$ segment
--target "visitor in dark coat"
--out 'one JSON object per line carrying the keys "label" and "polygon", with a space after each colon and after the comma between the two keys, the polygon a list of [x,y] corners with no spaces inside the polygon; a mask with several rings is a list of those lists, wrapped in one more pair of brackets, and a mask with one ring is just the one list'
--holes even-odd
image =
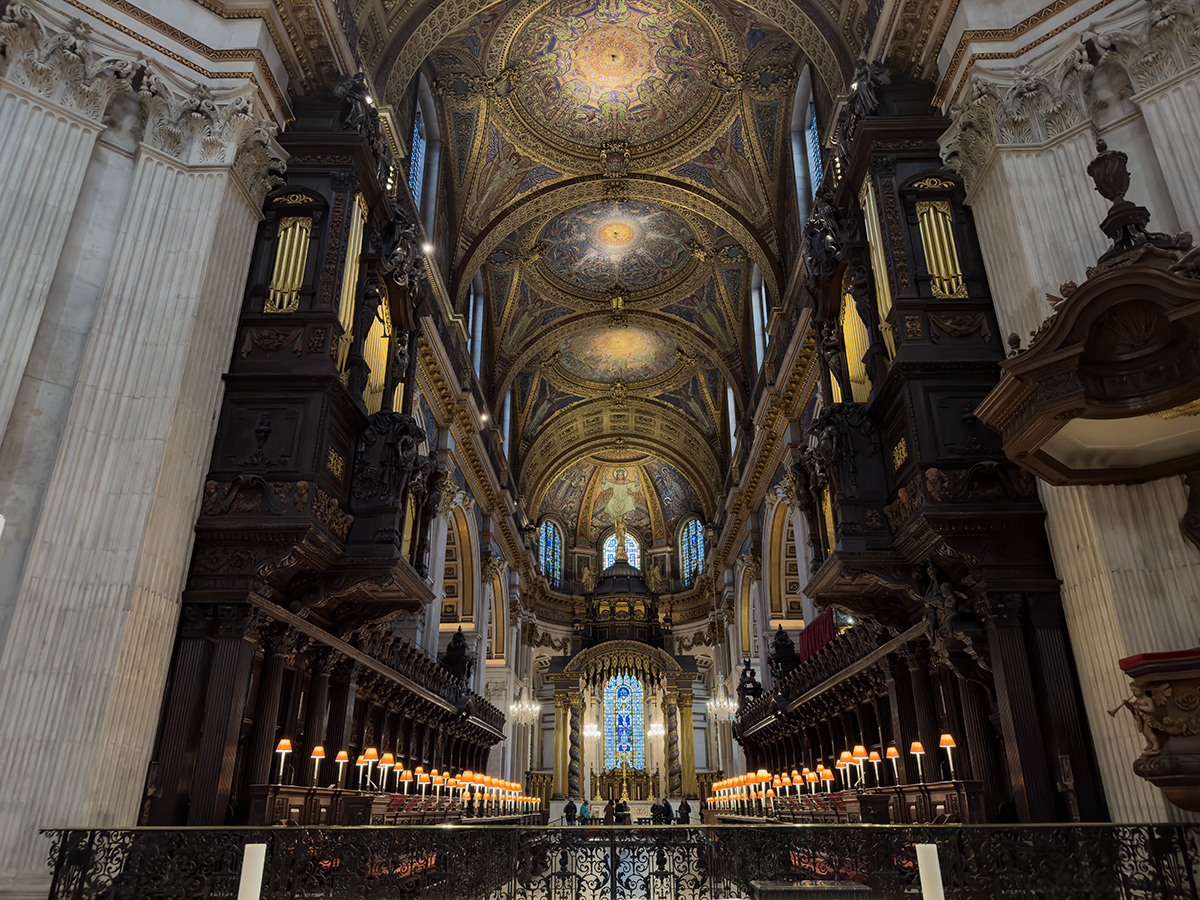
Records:
{"label": "visitor in dark coat", "polygon": [[578,809],[573,799],[569,799],[568,802],[564,808],[564,814],[567,824],[572,826],[576,825]]}
{"label": "visitor in dark coat", "polygon": [[686,825],[690,824],[691,807],[686,798],[684,798],[679,807],[677,815],[677,823],[681,825]]}
{"label": "visitor in dark coat", "polygon": [[664,805],[664,814],[665,824],[673,824],[676,814],[669,801],[664,799],[663,803]]}
{"label": "visitor in dark coat", "polygon": [[605,825],[613,825],[615,822],[615,811],[614,802],[610,799],[605,806],[603,818]]}

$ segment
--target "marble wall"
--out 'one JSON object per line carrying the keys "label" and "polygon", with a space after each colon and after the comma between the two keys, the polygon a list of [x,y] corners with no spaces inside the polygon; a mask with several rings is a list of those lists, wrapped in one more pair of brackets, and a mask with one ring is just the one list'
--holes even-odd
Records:
{"label": "marble wall", "polygon": [[[942,139],[943,157],[966,181],[1000,326],[1027,341],[1051,310],[1045,298],[1067,280],[1081,282],[1107,244],[1098,226],[1108,209],[1086,173],[1098,137],[1129,154],[1132,183],[1128,197],[1151,208],[1154,230],[1200,229],[1200,178],[1196,147],[1200,128],[1200,66],[1195,65],[1194,15],[1175,9],[1176,22],[1163,22],[1163,2],[1111,3],[1084,15],[1084,4],[1057,5],[1053,13],[1029,17],[1016,4],[961,3],[941,58],[943,80],[938,95],[953,124]],[[1167,803],[1161,793],[1134,775],[1130,766],[1142,749],[1132,721],[1107,715],[1128,693],[1117,660],[1134,653],[1182,649],[1200,642],[1200,552],[1183,538],[1178,525],[1185,503],[1181,478],[1139,485],[1041,488],[1049,535],[1089,721],[1110,814],[1117,821],[1187,820],[1190,816]],[[1007,18],[1002,27],[993,20],[1001,9]]]}
{"label": "marble wall", "polygon": [[286,74],[274,51],[250,50],[264,67],[248,75],[211,72],[207,84],[179,75],[180,62],[197,48],[162,45],[191,34],[224,46],[271,47],[261,19],[226,22],[192,2],[156,3],[158,19],[178,29],[173,37],[156,34],[153,46],[132,36],[138,31],[76,4],[50,2],[10,6],[0,22],[0,180],[0,257],[12,261],[0,275],[0,511],[9,523],[0,550],[0,766],[13,775],[0,803],[0,897],[46,896],[46,845],[37,828],[55,825],[133,825],[140,806],[177,619],[203,475],[262,201],[284,159],[273,137],[286,115],[269,84],[286,85]]}

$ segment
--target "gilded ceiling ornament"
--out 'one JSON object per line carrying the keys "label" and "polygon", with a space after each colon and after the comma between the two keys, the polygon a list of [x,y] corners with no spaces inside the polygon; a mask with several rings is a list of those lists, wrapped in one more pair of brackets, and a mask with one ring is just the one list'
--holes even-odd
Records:
{"label": "gilded ceiling ornament", "polygon": [[627,392],[627,387],[622,381],[613,382],[610,392],[610,397],[613,408],[623,408],[626,406]]}

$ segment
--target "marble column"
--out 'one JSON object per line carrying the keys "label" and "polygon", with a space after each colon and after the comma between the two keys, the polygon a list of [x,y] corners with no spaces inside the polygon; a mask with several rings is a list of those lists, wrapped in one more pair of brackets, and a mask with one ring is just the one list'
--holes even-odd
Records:
{"label": "marble column", "polygon": [[674,691],[664,692],[663,710],[667,726],[667,754],[668,796],[672,798],[678,798],[682,791],[682,770],[680,760],[677,695]]}
{"label": "marble column", "polygon": [[555,714],[554,725],[554,763],[552,799],[559,800],[565,799],[568,786],[569,748],[569,719],[572,700],[567,692],[555,692],[554,697]]}
{"label": "marble column", "polygon": [[581,749],[582,695],[578,693],[571,693],[570,698],[570,713],[567,782],[567,797],[577,800],[581,795]]}
{"label": "marble column", "polygon": [[97,136],[105,126],[102,121],[109,102],[117,93],[130,91],[130,80],[138,68],[133,59],[105,59],[86,37],[73,30],[68,37],[53,23],[28,7],[15,5],[0,24],[0,158],[0,258],[6,262],[0,269],[0,439],[4,434],[41,317]]}
{"label": "marble column", "polygon": [[282,154],[252,116],[250,92],[217,103],[209,94],[178,98],[155,78],[142,87],[149,120],[135,164],[132,187],[38,525],[34,534],[0,665],[0,768],[32,772],[51,746],[63,761],[54,779],[15,781],[0,815],[0,882],[42,871],[43,852],[33,826],[50,820],[96,825],[133,824],[153,740],[192,542],[202,477],[210,455],[219,399],[263,196],[273,182],[266,171]]}
{"label": "marble column", "polygon": [[698,786],[696,774],[693,711],[693,692],[684,690],[678,693],[677,713],[679,733],[681,778],[681,786],[682,796],[691,797],[698,797]]}

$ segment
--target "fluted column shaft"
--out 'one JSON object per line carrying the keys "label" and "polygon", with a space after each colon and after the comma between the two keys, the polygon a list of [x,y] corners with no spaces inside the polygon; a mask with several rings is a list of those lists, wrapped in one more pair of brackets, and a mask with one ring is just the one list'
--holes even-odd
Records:
{"label": "fluted column shaft", "polygon": [[158,754],[157,796],[152,803],[148,825],[180,825],[186,818],[186,802],[191,786],[192,774],[196,766],[196,747],[200,734],[200,723],[212,645],[204,636],[184,634],[180,638],[174,661],[172,685],[164,709],[163,733]]}
{"label": "fluted column shaft", "polygon": [[0,440],[4,435],[55,272],[95,141],[102,128],[100,121],[76,111],[69,110],[7,80],[0,77],[0,258],[6,261],[0,269]]}
{"label": "fluted column shaft", "polygon": [[569,751],[569,732],[570,696],[566,693],[554,693],[555,713],[554,748],[554,770],[552,799],[565,799],[568,783]]}
{"label": "fluted column shaft", "polygon": [[683,796],[692,797],[698,796],[698,789],[696,773],[693,714],[692,710],[693,696],[692,691],[679,691],[677,713],[679,733],[681,780],[681,791]]}
{"label": "fluted column shaft", "polygon": [[223,370],[228,358],[259,210],[229,165],[192,169],[146,144],[138,152],[130,195],[41,514],[31,545],[0,668],[0,768],[31,772],[52,746],[64,762],[51,782],[15,781],[0,815],[0,877],[41,865],[42,850],[32,823],[133,824],[154,736],[192,539],[200,482],[210,451]]}
{"label": "fluted column shaft", "polygon": [[[246,761],[246,786],[273,783],[273,769],[277,763],[275,759],[276,735],[284,672],[287,665],[286,657],[282,651],[268,646],[265,652],[259,678],[252,730],[250,734],[248,754]],[[282,774],[278,779],[278,783],[285,783]]]}

